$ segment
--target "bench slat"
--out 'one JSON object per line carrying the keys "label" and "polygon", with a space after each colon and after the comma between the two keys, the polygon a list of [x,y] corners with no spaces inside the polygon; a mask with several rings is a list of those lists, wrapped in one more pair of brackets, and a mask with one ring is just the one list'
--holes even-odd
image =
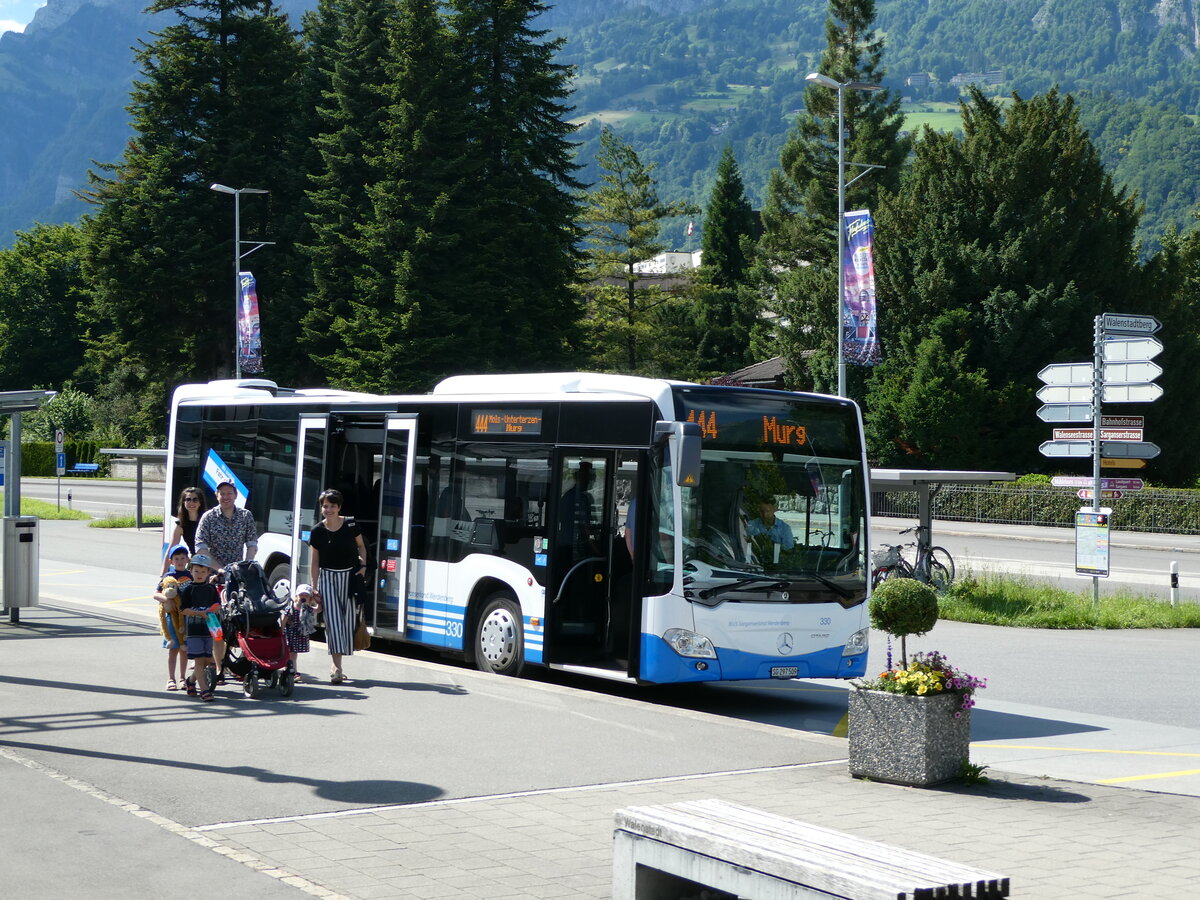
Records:
{"label": "bench slat", "polygon": [[827,891],[865,898],[1006,897],[1009,887],[1006,877],[873,841],[814,826],[725,801],[703,799],[657,807],[628,808],[616,812],[616,827],[740,866],[766,871],[777,877]]}
{"label": "bench slat", "polygon": [[778,833],[789,839],[820,847],[835,853],[851,852],[856,856],[862,855],[873,861],[879,861],[908,870],[919,872],[936,881],[951,883],[958,886],[984,881],[993,881],[1004,877],[955,862],[883,843],[849,835],[835,830],[812,825],[734,803],[716,800],[694,801],[687,805],[688,810],[709,814],[717,821],[723,820],[739,824],[743,827],[757,829],[768,835]]}

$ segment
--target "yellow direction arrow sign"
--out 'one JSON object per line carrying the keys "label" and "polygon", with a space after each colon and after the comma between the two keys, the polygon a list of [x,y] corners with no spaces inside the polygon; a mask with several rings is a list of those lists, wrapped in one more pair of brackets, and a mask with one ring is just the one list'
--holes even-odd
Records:
{"label": "yellow direction arrow sign", "polygon": [[1119,459],[1101,458],[1100,463],[1102,468],[1142,469],[1146,467],[1147,461],[1144,459]]}

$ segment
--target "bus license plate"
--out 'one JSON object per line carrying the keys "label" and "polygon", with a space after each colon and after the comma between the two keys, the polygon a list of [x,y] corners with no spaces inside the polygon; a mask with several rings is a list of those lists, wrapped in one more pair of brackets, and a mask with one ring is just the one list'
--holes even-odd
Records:
{"label": "bus license plate", "polygon": [[798,673],[798,666],[780,666],[770,668],[770,677],[776,679],[791,679],[797,677]]}

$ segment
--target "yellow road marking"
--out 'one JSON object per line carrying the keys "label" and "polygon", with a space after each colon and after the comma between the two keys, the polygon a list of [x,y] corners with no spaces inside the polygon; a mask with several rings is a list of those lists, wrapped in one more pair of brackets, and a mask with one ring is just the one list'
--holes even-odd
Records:
{"label": "yellow road marking", "polygon": [[1096,783],[1103,784],[1113,784],[1127,782],[1158,779],[1194,775],[1200,774],[1200,769],[1192,769],[1158,774],[1135,776],[1129,776],[1102,780]]}
{"label": "yellow road marking", "polygon": [[1120,755],[1170,756],[1177,757],[1200,758],[1200,753],[1165,751],[1139,750],[1123,750],[1048,746],[1040,745],[1019,745],[972,742],[973,746],[983,749],[1046,750],[1050,751],[1084,753],[1098,753]]}
{"label": "yellow road marking", "polygon": [[839,737],[847,737],[848,733],[848,713],[844,714],[832,731],[830,736]]}
{"label": "yellow road marking", "polygon": [[43,574],[48,574],[53,577],[54,576],[75,574],[79,574],[88,570],[77,569],[75,570],[52,570]]}

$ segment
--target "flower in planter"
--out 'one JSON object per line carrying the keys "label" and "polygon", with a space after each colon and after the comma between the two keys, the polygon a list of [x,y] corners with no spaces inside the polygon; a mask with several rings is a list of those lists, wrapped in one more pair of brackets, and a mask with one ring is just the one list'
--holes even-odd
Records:
{"label": "flower in planter", "polygon": [[890,693],[919,696],[944,693],[954,693],[962,696],[962,703],[955,715],[956,719],[975,705],[974,693],[987,686],[986,680],[968,674],[953,666],[937,651],[916,653],[910,663],[889,668],[873,679],[865,679],[853,682],[855,689],[881,691]]}

